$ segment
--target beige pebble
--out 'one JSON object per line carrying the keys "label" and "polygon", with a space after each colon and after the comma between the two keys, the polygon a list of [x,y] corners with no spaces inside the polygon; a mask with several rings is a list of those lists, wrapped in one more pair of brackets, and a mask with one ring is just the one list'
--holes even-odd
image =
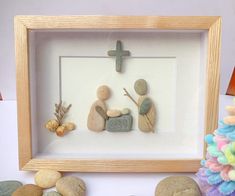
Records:
{"label": "beige pebble", "polygon": [[235,116],[235,106],[226,106],[226,109],[229,115]]}
{"label": "beige pebble", "polygon": [[155,195],[156,196],[201,196],[201,193],[199,188],[197,184],[192,178],[185,176],[172,176],[168,177],[159,182],[156,188]]}
{"label": "beige pebble", "polygon": [[59,125],[58,121],[54,119],[52,119],[48,121],[47,122],[45,125],[45,128],[52,132],[55,132]]}
{"label": "beige pebble", "polygon": [[35,174],[34,179],[35,180],[35,184],[42,188],[49,188],[54,187],[57,181],[57,180],[61,178],[61,173],[58,172],[54,170],[45,169],[41,169],[43,170],[40,170]]}
{"label": "beige pebble", "polygon": [[228,116],[224,118],[224,123],[230,125],[235,125],[235,116]]}
{"label": "beige pebble", "polygon": [[56,186],[57,191],[64,196],[85,196],[86,188],[85,183],[80,179],[76,177],[70,176],[66,176],[68,177],[63,177],[57,181]]}
{"label": "beige pebble", "polygon": [[116,109],[111,109],[107,111],[107,116],[110,117],[117,117],[121,116],[121,111]]}
{"label": "beige pebble", "polygon": [[100,86],[97,90],[97,95],[98,99],[103,100],[101,101],[107,100],[110,96],[111,92],[110,94],[110,90],[108,86],[104,85]]}
{"label": "beige pebble", "polygon": [[65,130],[71,131],[75,129],[76,127],[76,125],[72,122],[67,122],[61,125],[63,126],[67,129]]}
{"label": "beige pebble", "polygon": [[126,115],[130,113],[130,109],[129,108],[126,108],[122,109],[121,113],[122,115]]}
{"label": "beige pebble", "polygon": [[99,106],[103,109],[106,114],[107,109],[105,103],[103,101],[99,100],[98,100],[92,104],[88,117],[87,124],[88,129],[92,131],[99,132],[103,131],[105,127],[105,120],[102,115],[101,115],[96,111],[96,107]]}
{"label": "beige pebble", "polygon": [[137,94],[140,95],[146,95],[147,93],[147,82],[143,79],[139,79],[135,82],[134,87],[134,88]]}
{"label": "beige pebble", "polygon": [[43,192],[42,188],[36,185],[31,184],[27,184],[27,185],[22,186],[17,189],[12,195],[13,196],[42,196]]}

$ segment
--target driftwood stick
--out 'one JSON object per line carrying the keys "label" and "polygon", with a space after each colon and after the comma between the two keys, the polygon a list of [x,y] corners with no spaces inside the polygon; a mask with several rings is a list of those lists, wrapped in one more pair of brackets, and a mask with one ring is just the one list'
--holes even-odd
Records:
{"label": "driftwood stick", "polygon": [[[124,87],[123,89],[125,92],[124,96],[126,96],[130,98],[137,107],[139,107],[138,103],[134,100],[134,99]],[[144,117],[149,127],[153,132],[153,129],[154,131],[153,126],[150,120],[146,114],[144,114]]]}
{"label": "driftwood stick", "polygon": [[124,87],[123,89],[125,92],[124,96],[126,96],[130,98],[135,104],[138,108],[140,106],[138,104],[134,99]]}

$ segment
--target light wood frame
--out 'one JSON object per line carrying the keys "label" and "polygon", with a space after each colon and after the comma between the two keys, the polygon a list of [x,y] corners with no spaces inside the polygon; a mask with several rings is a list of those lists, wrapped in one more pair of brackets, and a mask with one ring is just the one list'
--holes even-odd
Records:
{"label": "light wood frame", "polygon": [[[29,44],[28,42],[29,30],[51,29],[55,30],[62,29],[129,29],[137,29],[182,30],[208,30],[207,76],[206,87],[207,91],[205,101],[205,134],[210,133],[217,128],[218,114],[219,77],[219,71],[221,36],[221,18],[216,16],[172,16],[168,17],[154,16],[16,16],[14,21],[15,25],[15,38],[16,54],[17,76],[17,95],[18,117],[19,167],[23,170],[36,170],[46,168],[61,171],[99,172],[196,172],[200,166],[200,160],[100,160],[68,159],[64,160],[58,159],[37,159],[32,157],[31,119],[29,68]],[[204,155],[206,147],[204,143]]]}

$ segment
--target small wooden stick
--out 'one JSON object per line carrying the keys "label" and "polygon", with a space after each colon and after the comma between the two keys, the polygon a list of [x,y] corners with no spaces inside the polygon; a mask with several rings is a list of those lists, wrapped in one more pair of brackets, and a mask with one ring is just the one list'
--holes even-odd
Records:
{"label": "small wooden stick", "polygon": [[126,96],[130,98],[135,104],[138,108],[140,106],[138,104],[129,93],[124,87],[123,89],[125,92],[124,96]]}
{"label": "small wooden stick", "polygon": [[[124,87],[123,89],[125,92],[124,96],[126,96],[130,98],[135,104],[138,108],[140,106],[138,104],[134,99]],[[146,114],[144,114],[145,119],[150,129],[153,131],[153,126],[150,120]]]}

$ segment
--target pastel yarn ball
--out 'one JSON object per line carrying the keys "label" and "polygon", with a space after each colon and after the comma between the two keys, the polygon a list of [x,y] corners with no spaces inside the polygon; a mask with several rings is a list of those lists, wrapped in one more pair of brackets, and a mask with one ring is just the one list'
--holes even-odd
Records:
{"label": "pastel yarn ball", "polygon": [[235,170],[230,170],[232,171],[229,171],[228,175],[231,180],[235,181]]}
{"label": "pastel yarn ball", "polygon": [[206,143],[210,144],[214,142],[213,139],[214,136],[211,134],[209,134],[205,136],[205,139]]}

